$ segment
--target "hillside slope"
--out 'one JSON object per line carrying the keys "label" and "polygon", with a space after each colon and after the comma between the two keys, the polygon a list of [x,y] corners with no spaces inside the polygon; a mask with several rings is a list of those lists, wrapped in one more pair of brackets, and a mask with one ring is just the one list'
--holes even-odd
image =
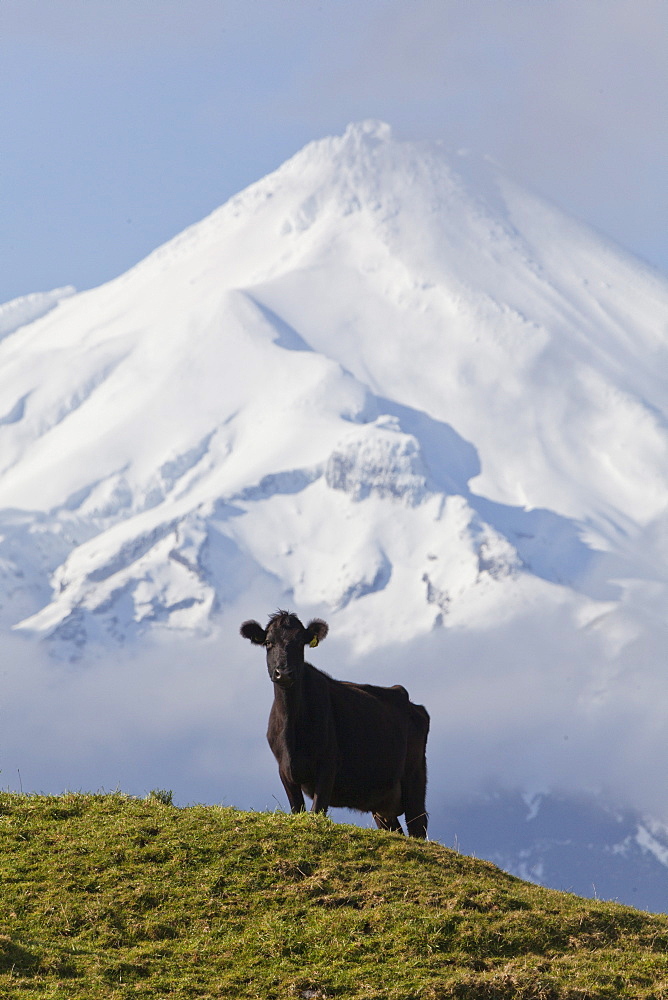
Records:
{"label": "hillside slope", "polygon": [[526,884],[486,863],[461,856],[440,846],[332,823],[320,817],[248,813],[214,807],[174,808],[154,796],[142,801],[118,795],[38,797],[2,794],[0,798],[0,988],[6,996],[65,998],[128,997],[340,998],[372,1000],[440,1000],[444,998],[578,1000],[668,998],[668,917],[650,916],[626,907],[589,901]]}

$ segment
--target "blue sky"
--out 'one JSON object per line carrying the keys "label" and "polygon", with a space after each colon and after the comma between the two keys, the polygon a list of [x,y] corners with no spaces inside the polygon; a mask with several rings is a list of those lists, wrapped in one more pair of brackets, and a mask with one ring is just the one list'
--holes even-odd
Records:
{"label": "blue sky", "polygon": [[0,301],[66,284],[83,289],[110,279],[278,165],[312,139],[342,131],[350,121],[371,117],[387,120],[401,138],[439,138],[452,150],[464,146],[494,156],[510,173],[668,274],[668,2],[657,0],[0,0]]}

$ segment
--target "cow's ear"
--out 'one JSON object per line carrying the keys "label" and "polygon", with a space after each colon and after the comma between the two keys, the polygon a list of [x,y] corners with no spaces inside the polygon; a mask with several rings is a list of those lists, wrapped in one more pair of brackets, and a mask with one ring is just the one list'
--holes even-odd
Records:
{"label": "cow's ear", "polygon": [[305,643],[311,647],[315,647],[327,636],[329,627],[327,623],[320,619],[312,619],[309,623],[305,630]]}
{"label": "cow's ear", "polygon": [[249,620],[244,622],[243,622],[240,628],[240,633],[244,638],[248,639],[254,644],[263,645],[266,639],[266,632],[256,620]]}

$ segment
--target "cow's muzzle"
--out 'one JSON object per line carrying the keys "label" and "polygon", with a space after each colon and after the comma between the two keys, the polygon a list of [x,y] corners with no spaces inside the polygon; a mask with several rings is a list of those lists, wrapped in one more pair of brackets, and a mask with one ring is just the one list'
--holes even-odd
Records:
{"label": "cow's muzzle", "polygon": [[272,671],[271,680],[281,688],[289,688],[294,682],[294,676],[291,670],[283,668],[276,668]]}

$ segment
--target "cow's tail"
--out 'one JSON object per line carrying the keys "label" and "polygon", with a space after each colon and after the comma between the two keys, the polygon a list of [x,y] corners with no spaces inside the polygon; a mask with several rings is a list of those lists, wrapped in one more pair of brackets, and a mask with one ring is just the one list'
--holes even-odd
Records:
{"label": "cow's tail", "polygon": [[426,810],[426,788],[427,784],[426,745],[430,720],[426,709],[422,706],[411,703],[410,712],[412,736],[409,742],[407,769],[402,785],[403,810],[409,835],[423,839],[427,837],[428,814]]}

